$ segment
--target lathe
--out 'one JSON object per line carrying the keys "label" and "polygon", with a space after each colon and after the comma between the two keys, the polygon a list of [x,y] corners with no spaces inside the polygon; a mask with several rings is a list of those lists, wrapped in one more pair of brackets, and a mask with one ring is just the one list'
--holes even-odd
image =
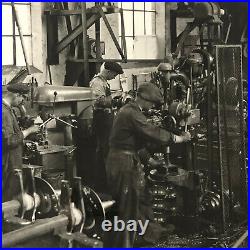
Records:
{"label": "lathe", "polygon": [[74,177],[71,185],[68,180],[62,180],[60,190],[55,190],[48,182],[41,178],[34,175],[36,168],[28,166],[15,172],[20,184],[20,195],[13,200],[3,203],[2,206],[4,233],[2,237],[3,247],[17,247],[30,240],[48,234],[56,235],[60,237],[60,242],[66,242],[72,247],[78,244],[85,247],[101,247],[102,243],[99,238],[90,238],[84,232],[90,230],[94,231],[99,227],[98,220],[103,221],[105,218],[105,211],[109,208],[116,202],[112,200],[102,202],[99,196],[90,188],[82,185],[80,177]]}

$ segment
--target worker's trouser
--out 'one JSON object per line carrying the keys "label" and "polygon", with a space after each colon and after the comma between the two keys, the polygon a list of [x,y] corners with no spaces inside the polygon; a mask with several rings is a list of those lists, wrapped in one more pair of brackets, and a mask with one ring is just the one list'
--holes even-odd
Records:
{"label": "worker's trouser", "polygon": [[109,149],[109,137],[111,132],[113,121],[113,113],[109,113],[102,110],[96,110],[94,111],[93,120],[93,127],[94,133],[96,137],[97,146],[96,149],[96,154],[94,172],[94,178],[95,188],[98,192],[99,191],[105,192],[107,187],[106,173],[105,168],[105,164]]}
{"label": "worker's trouser", "polygon": [[[112,216],[117,216],[118,219],[124,221],[126,225],[129,220],[138,220],[139,208],[139,197],[140,193],[144,188],[145,182],[143,173],[139,159],[137,155],[129,152],[110,149],[107,159],[106,166],[107,176],[109,191],[113,198],[116,202],[116,210]],[[113,227],[110,232],[105,232],[104,237],[104,247],[133,247],[136,232],[127,231],[126,229],[121,232],[115,232]],[[110,221],[113,220],[111,215]]]}

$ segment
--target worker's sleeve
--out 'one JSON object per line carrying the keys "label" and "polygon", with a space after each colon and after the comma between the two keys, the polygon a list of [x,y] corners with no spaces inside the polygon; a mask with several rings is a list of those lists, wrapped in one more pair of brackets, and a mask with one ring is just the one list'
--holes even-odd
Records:
{"label": "worker's sleeve", "polygon": [[133,127],[138,134],[139,136],[153,142],[162,144],[163,145],[172,143],[172,140],[171,133],[165,130],[153,125],[149,123],[144,115],[140,112],[133,112],[131,113],[132,117],[132,121]]}
{"label": "worker's sleeve", "polygon": [[2,110],[2,140],[4,148],[14,148],[21,144],[22,143],[24,138],[23,135],[22,131],[20,130],[16,132],[14,129],[14,126],[11,114],[5,110]]}
{"label": "worker's sleeve", "polygon": [[105,92],[105,88],[103,82],[100,78],[96,77],[98,78],[94,78],[90,83],[90,87],[91,87],[95,98],[101,98],[99,97],[104,96],[106,95]]}
{"label": "worker's sleeve", "polygon": [[110,96],[106,96],[106,92],[105,87],[102,80],[98,78],[96,78],[92,80],[90,84],[91,87],[94,95],[95,100],[96,98],[95,105],[97,107],[104,108],[113,106],[112,105],[112,97]]}

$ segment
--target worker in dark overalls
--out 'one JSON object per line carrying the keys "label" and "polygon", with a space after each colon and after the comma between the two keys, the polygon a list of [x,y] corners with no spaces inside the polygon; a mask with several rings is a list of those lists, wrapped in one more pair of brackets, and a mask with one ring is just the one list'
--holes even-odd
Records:
{"label": "worker in dark overalls", "polygon": [[113,98],[117,97],[123,93],[118,92],[111,94],[110,86],[108,81],[114,79],[119,74],[123,74],[123,70],[121,66],[117,63],[113,62],[106,62],[103,68],[99,74],[95,75],[93,79],[90,82],[90,87],[92,88],[94,96],[96,99],[94,104],[93,123],[93,129],[97,144],[96,151],[96,155],[94,175],[94,186],[98,192],[99,191],[105,192],[106,185],[106,178],[105,163],[107,156],[109,148],[109,138],[113,122],[113,109],[112,111]]}
{"label": "worker in dark overalls", "polygon": [[[155,105],[163,104],[163,97],[159,88],[151,83],[146,83],[139,86],[136,99],[130,102],[121,108],[114,121],[110,138],[110,148],[107,159],[106,166],[107,176],[109,191],[116,203],[116,210],[113,215],[126,223],[130,220],[134,220],[138,221],[140,217],[140,199],[143,194],[145,187],[145,181],[141,163],[137,152],[149,142],[156,143],[160,145],[168,145],[172,143],[182,143],[190,140],[190,133],[184,133],[180,136],[175,135],[148,122],[142,111],[150,109]],[[127,231],[117,232],[113,228],[104,234],[104,247],[133,247],[136,232]]]}
{"label": "worker in dark overalls", "polygon": [[39,126],[34,125],[22,131],[19,125],[15,114],[12,107],[17,107],[22,104],[28,93],[30,89],[28,85],[20,83],[21,84],[14,84],[3,86],[2,91],[3,91],[2,104],[2,202],[10,200],[19,193],[19,185],[16,178],[14,174],[14,169],[22,169],[22,163],[23,141],[24,138],[31,134],[39,131]]}

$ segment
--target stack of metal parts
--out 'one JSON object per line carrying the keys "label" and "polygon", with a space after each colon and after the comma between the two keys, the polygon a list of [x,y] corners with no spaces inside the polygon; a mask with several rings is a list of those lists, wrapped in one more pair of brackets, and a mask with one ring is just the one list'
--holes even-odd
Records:
{"label": "stack of metal parts", "polygon": [[166,165],[162,154],[156,154],[158,160],[162,160],[162,165],[155,169],[151,170],[148,177],[150,189],[150,192],[152,196],[152,206],[154,214],[154,220],[159,223],[163,223],[163,224],[167,222],[169,217],[176,215],[177,211],[177,194],[176,189],[169,179],[171,179],[171,173],[169,173],[170,169],[178,170],[177,166],[170,164],[170,163]]}

